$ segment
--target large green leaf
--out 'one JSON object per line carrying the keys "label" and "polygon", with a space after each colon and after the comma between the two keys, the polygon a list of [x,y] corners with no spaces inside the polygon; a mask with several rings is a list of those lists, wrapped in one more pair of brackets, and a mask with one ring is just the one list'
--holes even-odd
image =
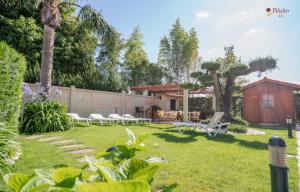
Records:
{"label": "large green leaf", "polygon": [[118,169],[120,173],[123,177],[125,179],[132,179],[134,174],[135,174],[140,170],[148,166],[149,166],[148,163],[143,160],[137,159],[129,159],[131,160],[127,160],[122,163],[121,166],[118,167]]}
{"label": "large green leaf", "polygon": [[75,184],[76,178],[81,177],[82,171],[79,169],[74,168],[70,167],[66,167],[62,168],[58,168],[53,170],[52,175],[52,179],[55,181],[56,185],[57,186],[67,188],[73,188],[74,184]]}
{"label": "large green leaf", "polygon": [[101,160],[95,160],[88,158],[87,157],[87,161],[89,164],[90,169],[94,171],[97,171],[99,175],[103,178],[103,180],[107,182],[120,181],[121,179],[121,177],[117,170],[116,170],[112,164],[107,161]]}
{"label": "large green leaf", "polygon": [[42,185],[35,187],[31,188],[28,192],[48,192],[50,188],[50,185],[48,184],[42,184]]}
{"label": "large green leaf", "polygon": [[133,179],[137,180],[148,181],[146,182],[151,183],[153,179],[154,175],[158,169],[160,167],[157,165],[150,165],[146,167],[142,169],[141,169],[132,176]]}
{"label": "large green leaf", "polygon": [[146,183],[141,181],[122,181],[124,182],[105,183],[99,183],[87,184],[83,184],[78,186],[76,191],[79,192],[150,192],[151,190],[150,186]]}
{"label": "large green leaf", "polygon": [[26,184],[26,182],[30,180],[30,176],[26,175],[27,174],[17,173],[12,173],[4,176],[4,180],[7,185],[12,191],[17,192],[21,191],[22,187]]}

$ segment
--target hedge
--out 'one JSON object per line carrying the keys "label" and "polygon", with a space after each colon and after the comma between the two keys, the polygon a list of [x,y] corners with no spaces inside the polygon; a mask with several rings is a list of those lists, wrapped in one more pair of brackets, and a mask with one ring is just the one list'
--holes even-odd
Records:
{"label": "hedge", "polygon": [[22,92],[22,88],[23,78],[26,66],[26,62],[24,57],[13,49],[3,42],[0,42],[0,95],[0,172],[6,172],[11,166],[20,154],[20,149],[18,143],[14,142],[14,141],[19,123],[19,119],[21,104]]}

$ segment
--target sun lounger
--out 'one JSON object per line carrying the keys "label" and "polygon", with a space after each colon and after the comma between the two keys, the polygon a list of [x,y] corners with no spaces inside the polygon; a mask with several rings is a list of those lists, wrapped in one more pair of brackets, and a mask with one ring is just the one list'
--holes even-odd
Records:
{"label": "sun lounger", "polygon": [[89,126],[92,120],[93,119],[88,118],[84,118],[80,117],[77,113],[67,113],[68,116],[70,116],[72,121],[76,121],[78,123],[81,121],[86,121],[88,125]]}
{"label": "sun lounger", "polygon": [[110,118],[107,118],[100,114],[90,114],[89,118],[93,119],[91,120],[96,120],[100,122],[100,123],[102,127],[104,123],[107,122],[110,124],[114,123],[115,120]]}

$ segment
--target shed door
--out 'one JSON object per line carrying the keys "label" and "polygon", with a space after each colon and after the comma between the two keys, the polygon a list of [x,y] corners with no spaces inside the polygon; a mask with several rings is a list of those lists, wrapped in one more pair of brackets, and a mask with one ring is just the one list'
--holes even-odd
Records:
{"label": "shed door", "polygon": [[261,122],[264,123],[276,123],[273,121],[277,121],[274,118],[274,107],[275,105],[274,94],[265,93],[267,94],[261,94],[261,103]]}

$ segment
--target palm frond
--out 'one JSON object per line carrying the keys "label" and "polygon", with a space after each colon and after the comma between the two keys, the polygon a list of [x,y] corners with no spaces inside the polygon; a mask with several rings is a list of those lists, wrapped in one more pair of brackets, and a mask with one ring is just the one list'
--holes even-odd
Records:
{"label": "palm frond", "polygon": [[82,7],[79,13],[79,18],[82,22],[84,26],[90,29],[95,32],[96,35],[100,37],[113,38],[117,35],[117,33],[113,27],[107,23],[100,12],[92,8],[91,7],[90,5],[86,5]]}

